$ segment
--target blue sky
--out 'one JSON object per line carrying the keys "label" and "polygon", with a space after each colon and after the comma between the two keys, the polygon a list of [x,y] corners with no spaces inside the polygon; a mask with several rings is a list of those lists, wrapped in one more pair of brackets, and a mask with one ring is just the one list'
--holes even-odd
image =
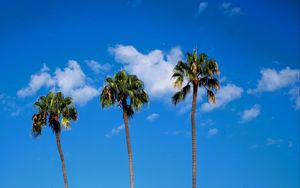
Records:
{"label": "blue sky", "polygon": [[185,58],[185,53],[196,48],[218,61],[221,72],[221,90],[217,93],[217,105],[208,105],[204,93],[200,91],[197,105],[198,187],[211,188],[299,188],[299,111],[300,103],[299,90],[300,84],[299,47],[299,0],[259,1],[244,2],[238,1],[167,1],[127,0],[103,2],[89,1],[9,1],[1,0],[0,5],[0,59],[2,66],[0,72],[0,187],[10,188],[31,187],[55,188],[63,186],[63,181],[60,162],[53,133],[49,129],[45,129],[41,137],[35,140],[31,135],[31,116],[35,111],[32,104],[40,96],[53,89],[63,91],[66,95],[74,97],[79,113],[79,120],[72,124],[72,129],[62,132],[62,145],[65,156],[70,187],[77,188],[95,187],[116,188],[129,187],[129,174],[124,130],[121,112],[117,107],[106,110],[101,109],[99,103],[99,92],[103,84],[103,79],[121,69],[137,75],[144,81],[146,89],[152,101],[130,120],[136,186],[143,188],[185,188],[191,186],[191,143],[189,114],[190,108],[190,98],[176,108],[170,104],[170,97],[174,91],[170,77],[172,69],[177,60]]}

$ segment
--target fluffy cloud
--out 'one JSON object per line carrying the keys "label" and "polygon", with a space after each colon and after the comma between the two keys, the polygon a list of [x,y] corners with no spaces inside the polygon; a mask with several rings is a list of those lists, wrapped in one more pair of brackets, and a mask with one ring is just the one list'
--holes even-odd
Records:
{"label": "fluffy cloud", "polygon": [[233,7],[231,3],[225,3],[225,2],[221,4],[220,7],[224,12],[225,14],[229,16],[233,16],[241,13],[241,8],[239,7]]}
{"label": "fluffy cloud", "polygon": [[43,71],[50,71],[45,64],[40,73],[31,75],[31,79],[27,87],[20,90],[16,93],[20,97],[25,97],[33,95],[39,90],[43,87],[50,87],[56,88],[60,91],[62,91],[65,95],[73,98],[75,103],[80,104],[78,105],[83,105],[94,97],[99,93],[97,89],[87,84],[87,78],[81,69],[79,64],[75,60],[70,60],[67,67],[62,70],[58,67],[54,73],[54,76],[52,76],[47,72]]}
{"label": "fluffy cloud", "polygon": [[158,117],[159,119],[159,114],[155,113],[153,113],[146,117],[146,120],[151,121],[153,121],[157,119]]}
{"label": "fluffy cloud", "polygon": [[125,125],[123,124],[113,129],[104,136],[107,138],[111,138],[113,136],[118,136],[120,131],[124,130],[125,129]]}
{"label": "fluffy cloud", "polygon": [[44,63],[43,67],[38,74],[31,75],[31,77],[29,83],[27,87],[21,89],[17,92],[17,96],[21,97],[25,97],[30,96],[34,94],[40,89],[43,87],[49,87],[54,86],[55,82],[53,78],[51,76],[47,71],[49,71],[49,69]]}
{"label": "fluffy cloud", "polygon": [[293,100],[295,104],[294,107],[295,109],[299,109],[300,107],[299,85],[300,81],[300,70],[298,69],[292,69],[288,67],[286,67],[286,68],[279,71],[270,68],[264,69],[261,70],[261,78],[258,80],[257,87],[253,89],[249,89],[247,92],[250,94],[260,93],[265,92],[274,92],[284,88],[290,88],[288,95],[290,95],[291,100]]}
{"label": "fluffy cloud", "polygon": [[72,60],[70,60],[68,64],[68,67],[66,67],[62,70],[58,68],[55,72],[55,79],[60,91],[62,91],[65,95],[70,96],[74,99],[74,102],[79,103],[77,104],[83,105],[94,97],[98,95],[98,93],[97,89],[91,86],[87,85],[86,80],[86,76],[81,69],[79,65],[76,61]]}
{"label": "fluffy cloud", "polygon": [[87,65],[88,65],[91,70],[97,74],[98,74],[102,71],[104,71],[105,72],[110,70],[111,69],[111,65],[107,63],[105,64],[101,64],[98,62],[94,60],[87,60],[85,61]]}
{"label": "fluffy cloud", "polygon": [[261,74],[262,76],[260,80],[258,80],[257,88],[253,89],[249,89],[248,92],[249,93],[271,92],[274,91],[281,89],[285,87],[291,86],[300,81],[300,70],[298,69],[292,69],[288,67],[286,67],[286,68],[279,71],[277,71],[274,69],[269,69],[269,68],[261,70]]}
{"label": "fluffy cloud", "polygon": [[243,92],[243,89],[233,84],[227,84],[219,90],[216,94],[216,102],[217,103],[213,104],[207,102],[203,104],[202,103],[200,110],[203,112],[208,112],[218,108],[226,106],[228,103],[236,99],[240,98]]}
{"label": "fluffy cloud", "polygon": [[198,16],[199,15],[206,10],[208,6],[208,2],[200,2],[198,8],[196,15]]}
{"label": "fluffy cloud", "polygon": [[182,52],[180,48],[176,47],[172,48],[170,52],[166,54],[162,51],[157,49],[149,52],[148,54],[144,54],[140,52],[133,46],[118,45],[109,49],[109,50],[115,58],[116,61],[124,65],[124,68],[131,74],[135,74],[145,83],[145,87],[148,93],[153,97],[162,96],[174,91],[174,90],[171,78],[174,66],[178,60],[182,59]]}
{"label": "fluffy cloud", "polygon": [[251,120],[259,116],[260,112],[260,106],[257,104],[255,104],[252,108],[244,110],[241,114],[241,118],[242,122],[246,122]]}

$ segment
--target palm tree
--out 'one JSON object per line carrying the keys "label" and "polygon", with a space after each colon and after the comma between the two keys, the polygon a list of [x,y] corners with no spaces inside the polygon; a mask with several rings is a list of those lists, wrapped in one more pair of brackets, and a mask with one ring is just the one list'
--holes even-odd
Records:
{"label": "palm tree", "polygon": [[[32,120],[33,118],[32,133],[34,137],[40,136],[43,128],[47,125],[51,127],[56,136],[57,147],[61,159],[63,175],[64,179],[65,188],[68,188],[68,183],[65,162],[60,141],[60,136],[62,125],[66,128],[70,128],[70,120],[75,121],[77,120],[77,110],[72,102],[72,98],[68,97],[64,98],[63,94],[60,92],[56,93],[50,92],[46,96],[42,96],[34,103],[34,107],[38,110],[38,113],[33,115]],[[48,120],[48,125],[47,123]]]}
{"label": "palm tree", "polygon": [[[181,89],[173,95],[172,99],[172,103],[175,105],[184,100],[191,89],[192,86],[193,90],[192,105],[191,118],[192,140],[192,188],[196,188],[196,176],[197,172],[196,167],[196,131],[195,118],[196,106],[198,87],[206,89],[208,100],[210,102],[215,103],[216,100],[214,92],[221,87],[220,86],[217,76],[219,72],[218,65],[215,60],[209,59],[207,55],[203,53],[197,56],[197,52],[195,49],[193,53],[187,53],[187,62],[179,61],[174,68],[174,72],[172,76],[175,80],[174,87]],[[184,82],[185,86],[183,88],[182,86]]]}
{"label": "palm tree", "polygon": [[106,108],[116,104],[123,110],[123,118],[125,126],[127,147],[129,163],[130,175],[130,188],[134,188],[134,180],[133,165],[132,152],[130,140],[129,127],[128,122],[128,118],[133,117],[135,111],[139,110],[144,104],[148,103],[149,99],[148,95],[144,90],[144,85],[142,81],[138,79],[137,75],[127,75],[125,71],[122,70],[115,74],[113,78],[109,77],[105,79],[105,85],[100,96],[100,101],[102,108]]}

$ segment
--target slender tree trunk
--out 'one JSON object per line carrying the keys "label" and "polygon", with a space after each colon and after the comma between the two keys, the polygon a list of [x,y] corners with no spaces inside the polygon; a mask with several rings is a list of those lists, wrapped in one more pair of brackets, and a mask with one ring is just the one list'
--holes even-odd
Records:
{"label": "slender tree trunk", "polygon": [[58,133],[60,132],[56,133],[56,138],[57,146],[61,160],[62,166],[62,168],[64,179],[65,188],[68,188],[68,183],[66,169],[64,157],[63,152],[61,147],[60,138],[60,133]]}
{"label": "slender tree trunk", "polygon": [[125,125],[126,137],[127,147],[129,163],[130,175],[130,188],[134,188],[134,178],[133,165],[132,152],[130,140],[129,126],[128,123],[128,117],[127,113],[125,109],[123,109],[123,117]]}
{"label": "slender tree trunk", "polygon": [[191,120],[192,138],[192,188],[196,188],[196,181],[197,171],[196,154],[196,128],[195,117],[196,107],[197,95],[198,85],[194,83],[193,86],[193,94],[192,105]]}

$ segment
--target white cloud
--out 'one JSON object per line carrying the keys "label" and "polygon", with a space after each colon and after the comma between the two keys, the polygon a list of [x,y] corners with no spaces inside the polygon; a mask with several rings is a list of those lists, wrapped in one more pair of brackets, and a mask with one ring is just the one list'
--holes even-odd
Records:
{"label": "white cloud", "polygon": [[44,87],[52,87],[64,93],[64,95],[72,97],[74,100],[74,102],[80,105],[83,105],[94,97],[99,94],[97,89],[87,84],[87,78],[81,69],[79,64],[75,60],[70,60],[67,67],[62,70],[58,67],[54,73],[54,76],[52,76],[47,72],[41,72],[43,71],[49,71],[49,68],[44,64],[42,69],[40,73],[31,75],[31,79],[27,87],[20,90],[16,93],[20,97],[25,97],[33,95],[39,90]]}
{"label": "white cloud", "polygon": [[111,65],[107,63],[103,64],[101,64],[98,62],[94,60],[87,60],[85,61],[87,65],[88,65],[91,70],[97,74],[98,74],[102,71],[105,72],[110,70],[111,69]]}
{"label": "white cloud", "polygon": [[220,7],[224,12],[225,14],[229,16],[233,16],[241,13],[241,8],[239,7],[233,7],[231,3],[225,3],[225,2],[221,4]]}
{"label": "white cloud", "polygon": [[85,75],[82,71],[79,65],[76,61],[72,60],[69,60],[68,65],[68,67],[65,67],[63,71],[59,68],[56,69],[55,74],[55,78],[58,86],[62,92],[68,95],[69,93],[73,91],[73,88],[76,88],[81,86],[84,85],[86,76]]}
{"label": "white cloud", "polygon": [[280,145],[284,140],[280,138],[280,139],[267,138],[266,141],[266,145],[268,146],[275,145],[280,146]]}
{"label": "white cloud", "polygon": [[196,15],[198,16],[199,15],[206,10],[208,6],[208,2],[200,2],[198,8]]}
{"label": "white cloud", "polygon": [[158,117],[159,119],[159,114],[155,113],[153,113],[146,117],[146,120],[151,121],[153,121],[157,119]]}
{"label": "white cloud", "polygon": [[208,112],[218,108],[226,106],[227,104],[236,99],[240,98],[243,92],[243,89],[233,84],[227,84],[218,91],[217,90],[216,97],[216,103],[214,104],[206,102],[207,103],[202,104],[200,110],[203,112]]}
{"label": "white cloud", "polygon": [[98,90],[91,86],[85,85],[77,89],[72,90],[70,94],[74,100],[74,102],[75,102],[81,105],[84,105],[89,101],[99,94]]}
{"label": "white cloud", "polygon": [[300,108],[300,87],[298,86],[294,86],[293,88],[289,90],[288,94],[290,95],[290,98],[293,102],[294,100],[295,105],[294,103],[294,107],[296,110]]}
{"label": "white cloud", "polygon": [[214,136],[218,134],[219,132],[220,131],[216,128],[212,128],[208,130],[208,136]]}
{"label": "white cloud", "polygon": [[97,89],[91,86],[87,85],[86,80],[86,76],[82,71],[79,65],[76,61],[72,60],[70,60],[68,64],[68,67],[65,67],[64,70],[58,69],[60,68],[56,69],[55,74],[56,81],[60,91],[62,91],[65,95],[70,96],[74,99],[74,102],[79,103],[77,104],[83,105],[93,98],[99,94],[97,93],[99,93]]}
{"label": "white cloud", "polygon": [[125,125],[123,124],[113,129],[104,136],[107,138],[111,138],[113,136],[118,136],[120,131],[124,130],[125,129]]}
{"label": "white cloud", "polygon": [[252,107],[252,108],[244,110],[241,115],[241,118],[242,122],[246,122],[251,120],[259,116],[260,112],[260,105],[256,104]]}
{"label": "white cloud", "polygon": [[134,74],[138,76],[145,84],[146,91],[153,97],[162,96],[174,92],[173,84],[171,78],[174,66],[178,60],[182,59],[182,52],[179,47],[175,47],[167,54],[162,51],[157,49],[149,52],[148,54],[144,54],[140,52],[133,46],[118,45],[108,50],[114,55],[116,61],[124,65],[125,70],[127,70],[130,74]]}
{"label": "white cloud", "polygon": [[250,89],[249,88],[248,93],[256,93],[267,92],[271,92],[287,87],[292,86],[300,81],[300,70],[298,69],[292,69],[288,67],[286,67],[286,68],[279,71],[272,69],[267,68],[261,70],[261,74],[262,76],[260,80],[258,80],[258,83],[256,88],[254,89]]}
{"label": "white cloud", "polygon": [[44,63],[43,67],[38,74],[35,74],[31,75],[31,76],[28,86],[17,91],[17,96],[22,97],[32,96],[34,94],[40,89],[43,87],[49,87],[54,86],[55,82],[53,78],[51,76],[47,71],[49,71],[49,69]]}

